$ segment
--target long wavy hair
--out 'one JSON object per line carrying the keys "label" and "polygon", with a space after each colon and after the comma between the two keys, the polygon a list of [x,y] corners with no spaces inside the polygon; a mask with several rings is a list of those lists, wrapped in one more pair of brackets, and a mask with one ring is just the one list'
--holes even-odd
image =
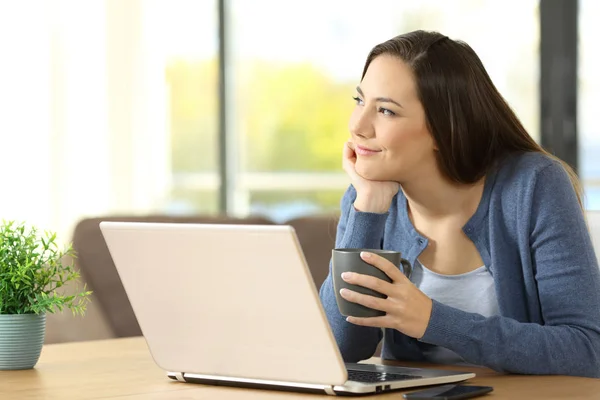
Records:
{"label": "long wavy hair", "polygon": [[410,67],[415,79],[419,98],[424,108],[428,127],[438,147],[436,154],[439,168],[449,180],[464,184],[472,184],[482,179],[501,158],[515,152],[540,152],[561,163],[568,174],[583,209],[581,184],[575,172],[568,164],[546,151],[534,141],[492,82],[479,57],[467,43],[450,39],[440,33],[419,30],[400,35],[375,46],[368,55],[362,74],[363,78],[371,62],[379,55],[386,54],[398,57]]}

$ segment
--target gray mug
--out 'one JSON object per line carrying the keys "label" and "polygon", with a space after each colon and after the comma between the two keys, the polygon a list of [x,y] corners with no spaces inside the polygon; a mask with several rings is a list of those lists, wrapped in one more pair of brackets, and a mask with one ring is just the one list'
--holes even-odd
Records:
{"label": "gray mug", "polygon": [[380,255],[388,260],[398,267],[409,279],[411,275],[412,267],[409,262],[401,257],[401,253],[393,250],[369,249],[340,248],[332,250],[332,273],[334,289],[339,312],[344,316],[367,317],[384,316],[385,312],[366,307],[362,305],[345,300],[340,294],[340,290],[344,288],[360,293],[380,298],[386,298],[385,295],[370,289],[360,286],[349,284],[342,279],[341,274],[345,272],[353,272],[361,274],[373,276],[388,282],[392,281],[386,274],[376,267],[369,264],[359,256],[362,251],[369,252]]}

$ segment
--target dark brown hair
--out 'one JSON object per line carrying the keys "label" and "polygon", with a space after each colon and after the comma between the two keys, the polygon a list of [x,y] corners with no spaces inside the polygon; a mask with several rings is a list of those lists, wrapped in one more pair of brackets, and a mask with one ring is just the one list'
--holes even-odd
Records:
{"label": "dark brown hair", "polygon": [[549,153],[533,140],[492,82],[481,61],[473,49],[465,42],[453,40],[439,33],[419,30],[397,36],[374,47],[368,55],[362,75],[363,79],[371,62],[379,55],[386,54],[398,57],[409,66],[415,79],[418,97],[424,108],[427,124],[438,148],[437,161],[439,168],[449,180],[463,184],[472,184],[484,177],[497,162],[507,155],[518,152],[541,152],[560,162],[568,174],[582,206],[582,192],[580,182],[570,166]]}

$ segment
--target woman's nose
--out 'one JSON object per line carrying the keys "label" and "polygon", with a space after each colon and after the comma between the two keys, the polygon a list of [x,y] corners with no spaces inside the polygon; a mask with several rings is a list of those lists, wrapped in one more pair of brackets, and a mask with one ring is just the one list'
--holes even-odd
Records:
{"label": "woman's nose", "polygon": [[371,119],[367,111],[363,108],[357,108],[353,113],[350,120],[349,127],[350,132],[353,136],[357,136],[363,138],[371,138],[375,136],[375,133]]}

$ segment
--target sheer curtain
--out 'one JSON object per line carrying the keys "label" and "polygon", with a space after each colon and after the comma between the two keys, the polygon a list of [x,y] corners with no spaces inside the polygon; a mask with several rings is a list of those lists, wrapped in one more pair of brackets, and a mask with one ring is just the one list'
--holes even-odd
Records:
{"label": "sheer curtain", "polygon": [[58,232],[62,241],[69,241],[76,222],[83,217],[119,213],[144,213],[160,207],[169,188],[170,171],[167,93],[159,30],[146,28],[153,15],[145,5],[154,3],[141,0],[40,0],[0,2],[0,47],[2,54],[0,65],[0,167],[2,175],[2,191],[0,197],[0,218],[19,220]]}

